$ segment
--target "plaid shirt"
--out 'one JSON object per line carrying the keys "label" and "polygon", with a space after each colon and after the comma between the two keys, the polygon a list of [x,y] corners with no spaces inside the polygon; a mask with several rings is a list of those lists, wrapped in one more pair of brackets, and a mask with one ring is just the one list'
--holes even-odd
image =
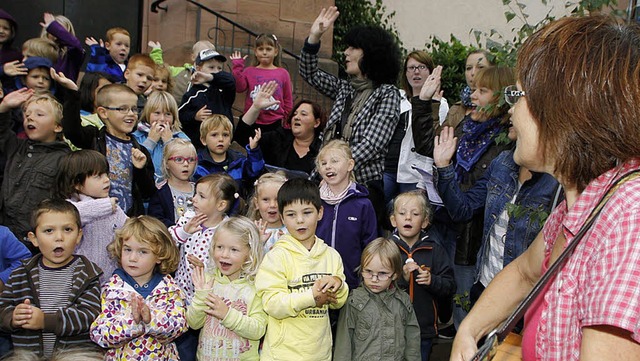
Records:
{"label": "plaid shirt", "polygon": [[[640,341],[640,242],[640,178],[627,182],[618,189],[603,209],[595,223],[569,258],[567,263],[550,286],[549,290],[544,296],[543,310],[537,332],[535,349],[538,360],[579,360],[583,326],[610,325],[629,331],[636,342]],[[549,218],[543,229],[545,244],[545,256],[549,255],[559,232],[564,231],[567,242],[571,242],[597,203],[613,182],[631,170],[640,169],[640,158],[635,158],[605,173],[589,183],[572,208],[568,211],[566,201],[559,205]]]}
{"label": "plaid shirt", "polygon": [[[352,125],[352,134],[349,141],[355,162],[354,175],[359,183],[366,183],[373,180],[382,180],[383,167],[388,145],[399,120],[400,112],[400,96],[399,91],[394,85],[382,84],[373,91],[358,114]],[[319,44],[308,44],[305,40],[305,45],[302,50],[299,71],[303,79],[316,89],[333,100],[334,102],[324,135],[330,139],[333,135],[333,130],[339,125],[345,106],[348,97],[355,95],[355,90],[347,80],[342,80],[318,68],[318,56]]]}

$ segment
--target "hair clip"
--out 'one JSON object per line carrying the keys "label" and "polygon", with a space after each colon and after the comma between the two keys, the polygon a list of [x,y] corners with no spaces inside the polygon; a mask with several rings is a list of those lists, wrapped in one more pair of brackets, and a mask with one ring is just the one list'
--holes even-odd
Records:
{"label": "hair clip", "polygon": [[237,193],[233,193],[235,194],[233,195],[235,199],[238,199],[239,198],[239,194],[236,192]]}
{"label": "hair clip", "polygon": [[256,40],[260,38],[261,37],[266,36],[264,37],[269,37],[277,43],[278,41],[277,37],[274,34],[262,33],[256,37]]}

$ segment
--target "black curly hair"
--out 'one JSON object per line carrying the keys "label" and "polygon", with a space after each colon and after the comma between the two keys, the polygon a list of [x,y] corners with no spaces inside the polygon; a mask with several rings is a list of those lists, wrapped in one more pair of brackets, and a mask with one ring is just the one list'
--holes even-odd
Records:
{"label": "black curly hair", "polygon": [[349,46],[363,50],[363,55],[359,65],[360,69],[365,76],[374,83],[376,87],[382,84],[396,84],[401,68],[401,55],[399,47],[394,37],[389,32],[378,26],[359,26],[351,29],[344,37],[344,42]]}

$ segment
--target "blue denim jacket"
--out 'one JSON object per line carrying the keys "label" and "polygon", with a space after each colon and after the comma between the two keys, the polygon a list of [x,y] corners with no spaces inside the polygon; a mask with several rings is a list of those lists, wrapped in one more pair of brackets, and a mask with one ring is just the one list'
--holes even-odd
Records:
{"label": "blue denim jacket", "polygon": [[[476,281],[479,276],[483,258],[488,256],[489,233],[496,221],[517,190],[518,182],[519,166],[513,161],[513,150],[503,152],[493,160],[484,175],[466,192],[461,191],[456,181],[454,167],[450,165],[446,167],[437,169],[437,189],[450,216],[455,222],[462,222],[470,220],[474,213],[484,210],[483,241],[477,256],[476,269]],[[540,217],[549,214],[558,188],[558,183],[551,175],[543,173],[532,173],[532,178],[524,183],[520,189],[514,203],[524,214],[510,215],[505,240],[503,267],[507,265],[526,250],[533,241],[541,229],[544,223]]]}

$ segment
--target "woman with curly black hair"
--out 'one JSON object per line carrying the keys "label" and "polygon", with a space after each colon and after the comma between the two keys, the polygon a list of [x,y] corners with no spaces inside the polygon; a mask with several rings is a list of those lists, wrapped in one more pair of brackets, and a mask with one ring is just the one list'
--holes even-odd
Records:
{"label": "woman with curly black hair", "polygon": [[376,210],[379,224],[387,223],[385,213],[383,187],[383,165],[389,142],[398,122],[400,113],[400,94],[395,84],[401,68],[401,57],[398,45],[390,33],[379,27],[369,26],[355,27],[347,33],[344,39],[348,46],[344,51],[346,72],[351,78],[347,80],[340,79],[319,69],[317,54],[320,48],[320,39],[326,30],[333,25],[339,14],[337,8],[333,6],[322,10],[314,22],[302,50],[299,70],[302,77],[317,90],[334,100],[334,104],[324,134],[323,143],[333,139],[342,139],[348,142],[351,148],[355,162],[354,173],[358,182],[366,186],[371,200]]}

